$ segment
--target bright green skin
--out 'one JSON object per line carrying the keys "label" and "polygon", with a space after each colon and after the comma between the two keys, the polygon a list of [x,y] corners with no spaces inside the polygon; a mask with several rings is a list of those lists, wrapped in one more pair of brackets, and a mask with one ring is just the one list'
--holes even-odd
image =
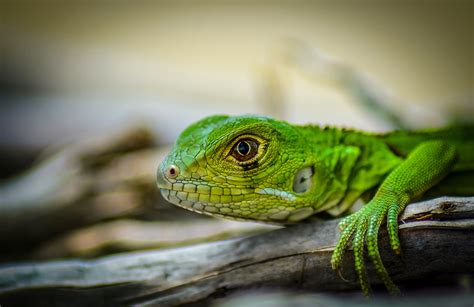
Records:
{"label": "bright green skin", "polygon": [[[375,195],[362,209],[344,218],[340,224],[342,233],[332,257],[332,268],[339,270],[345,248],[351,238],[355,257],[355,266],[363,292],[368,294],[369,288],[363,258],[364,244],[379,276],[391,293],[399,291],[393,283],[383,265],[378,252],[377,239],[379,227],[386,220],[392,249],[399,254],[400,246],[398,238],[398,215],[408,203],[418,198],[431,189],[431,194],[474,195],[474,127],[462,127],[414,132],[401,131],[385,134],[374,134],[337,128],[310,126],[299,126],[265,117],[253,116],[230,117],[226,116],[211,116],[188,127],[179,137],[173,149],[157,170],[158,186],[166,199],[177,205],[193,211],[214,216],[243,220],[252,220],[276,223],[293,223],[319,212],[324,211],[334,216],[346,213],[358,198],[376,189]],[[261,142],[261,155],[251,169],[241,166],[229,153],[236,139],[243,135],[255,137]],[[293,189],[294,178],[298,171],[311,166],[314,172],[309,190],[297,194]],[[166,171],[172,164],[180,170],[174,179]]]}

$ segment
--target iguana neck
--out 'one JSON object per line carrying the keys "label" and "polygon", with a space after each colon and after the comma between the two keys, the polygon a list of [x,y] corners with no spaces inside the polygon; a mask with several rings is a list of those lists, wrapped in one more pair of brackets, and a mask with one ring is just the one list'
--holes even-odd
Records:
{"label": "iguana neck", "polygon": [[311,199],[317,200],[313,205],[316,212],[327,211],[333,215],[339,215],[349,209],[362,194],[378,185],[388,173],[401,163],[402,159],[395,154],[382,138],[375,135],[360,131],[329,126],[323,127],[309,125],[300,127],[302,136],[307,142],[309,149],[308,155],[313,157],[316,164],[315,168],[320,172],[315,174],[315,181],[322,186],[316,191]]}

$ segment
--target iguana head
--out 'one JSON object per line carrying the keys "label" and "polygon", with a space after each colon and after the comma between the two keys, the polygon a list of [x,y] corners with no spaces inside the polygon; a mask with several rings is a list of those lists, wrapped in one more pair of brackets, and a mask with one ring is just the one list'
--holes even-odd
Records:
{"label": "iguana head", "polygon": [[310,158],[315,156],[308,153],[310,149],[300,129],[285,122],[259,116],[211,116],[192,125],[182,132],[172,150],[159,167],[157,173],[157,182],[163,196],[172,203],[190,210],[211,215],[237,219],[282,222],[296,221],[311,215],[315,210],[310,206],[314,201],[314,194],[315,188],[314,169],[315,161]]}

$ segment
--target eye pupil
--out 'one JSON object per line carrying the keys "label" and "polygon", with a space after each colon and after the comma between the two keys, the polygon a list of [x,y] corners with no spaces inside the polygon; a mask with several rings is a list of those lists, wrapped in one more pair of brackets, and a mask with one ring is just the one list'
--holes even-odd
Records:
{"label": "eye pupil", "polygon": [[249,154],[250,150],[250,146],[248,142],[246,141],[241,141],[238,145],[237,147],[237,151],[240,155],[245,156]]}
{"label": "eye pupil", "polygon": [[258,155],[260,143],[256,140],[252,138],[244,138],[246,139],[241,139],[237,142],[233,146],[230,152],[233,158],[239,162],[246,162],[253,161],[252,159]]}

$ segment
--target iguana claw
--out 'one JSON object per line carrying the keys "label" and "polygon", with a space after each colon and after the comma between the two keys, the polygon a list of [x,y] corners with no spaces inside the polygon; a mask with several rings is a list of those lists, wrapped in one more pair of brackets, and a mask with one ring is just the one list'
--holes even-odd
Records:
{"label": "iguana claw", "polygon": [[354,254],[355,268],[362,291],[367,297],[370,292],[370,287],[366,271],[364,256],[364,245],[367,246],[368,255],[375,268],[377,274],[391,294],[398,294],[400,291],[390,278],[382,262],[378,248],[378,231],[386,216],[387,218],[387,225],[392,249],[396,252],[400,252],[400,244],[398,238],[398,228],[397,217],[400,210],[398,205],[384,201],[384,202],[373,200],[359,211],[347,217],[341,222],[344,226],[341,236],[337,244],[332,257],[331,262],[333,269],[339,270],[347,244],[352,238],[352,245]]}

